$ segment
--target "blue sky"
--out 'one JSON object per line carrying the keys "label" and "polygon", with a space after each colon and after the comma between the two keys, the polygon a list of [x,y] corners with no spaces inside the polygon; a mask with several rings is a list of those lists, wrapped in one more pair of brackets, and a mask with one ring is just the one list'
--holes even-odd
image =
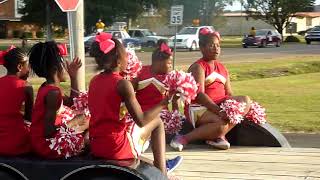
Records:
{"label": "blue sky", "polygon": [[[238,1],[234,3],[233,6],[229,6],[225,9],[230,10],[241,10],[241,6],[239,2]],[[317,5],[319,5],[320,4],[320,0],[316,0],[315,3]]]}

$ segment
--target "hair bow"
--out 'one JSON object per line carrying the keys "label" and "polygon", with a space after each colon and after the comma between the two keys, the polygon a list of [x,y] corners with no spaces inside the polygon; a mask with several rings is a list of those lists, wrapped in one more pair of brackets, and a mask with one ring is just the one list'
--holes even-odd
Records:
{"label": "hair bow", "polygon": [[112,37],[112,35],[108,33],[101,32],[98,36],[97,34],[95,39],[97,43],[98,42],[99,42],[99,46],[101,51],[105,54],[106,54],[111,51],[111,50],[115,48],[115,42],[111,39]]}
{"label": "hair bow", "polygon": [[12,44],[7,50],[1,51],[0,52],[0,65],[3,65],[5,63],[4,56],[11,50],[17,47],[13,46]]}
{"label": "hair bow", "polygon": [[67,46],[66,44],[58,44],[57,46],[59,50],[59,54],[62,56],[67,56],[68,55]]}
{"label": "hair bow", "polygon": [[221,38],[221,37],[219,32],[211,30],[212,29],[207,28],[203,28],[200,30],[200,34],[203,35],[209,35],[210,34],[218,38],[219,42]]}
{"label": "hair bow", "polygon": [[163,52],[169,55],[172,55],[172,52],[169,46],[165,43],[161,43],[160,48],[160,52]]}

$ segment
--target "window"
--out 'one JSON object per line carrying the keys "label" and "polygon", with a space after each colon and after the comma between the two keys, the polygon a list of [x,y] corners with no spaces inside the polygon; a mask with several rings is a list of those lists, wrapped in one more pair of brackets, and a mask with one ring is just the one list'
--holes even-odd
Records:
{"label": "window", "polygon": [[306,19],[306,26],[312,26],[312,18],[308,17]]}
{"label": "window", "polygon": [[143,33],[142,35],[141,31],[136,31],[135,34],[136,37],[143,37]]}

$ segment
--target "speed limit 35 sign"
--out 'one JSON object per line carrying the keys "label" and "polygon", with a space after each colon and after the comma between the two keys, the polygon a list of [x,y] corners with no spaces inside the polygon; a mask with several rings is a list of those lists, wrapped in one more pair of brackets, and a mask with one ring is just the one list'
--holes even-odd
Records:
{"label": "speed limit 35 sign", "polygon": [[176,6],[171,6],[171,10],[170,23],[172,25],[182,25],[183,23],[183,9],[184,9],[183,5],[174,5]]}

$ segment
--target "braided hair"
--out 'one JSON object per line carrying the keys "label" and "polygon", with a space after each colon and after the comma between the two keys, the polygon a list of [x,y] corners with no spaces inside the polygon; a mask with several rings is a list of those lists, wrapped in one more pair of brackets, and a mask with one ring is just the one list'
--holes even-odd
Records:
{"label": "braided hair", "polygon": [[8,52],[4,57],[4,64],[3,64],[5,68],[6,68],[8,72],[13,73],[17,73],[19,71],[17,67],[20,63],[21,64],[27,63],[27,54],[20,48],[14,48],[9,51]]}
{"label": "braided hair", "polygon": [[56,42],[52,41],[49,41],[44,43],[40,42],[34,45],[31,49],[29,53],[29,59],[32,71],[38,76],[41,77],[48,79],[46,78],[51,78],[52,74],[56,71],[60,72],[63,71],[63,57],[59,54],[59,49]]}

